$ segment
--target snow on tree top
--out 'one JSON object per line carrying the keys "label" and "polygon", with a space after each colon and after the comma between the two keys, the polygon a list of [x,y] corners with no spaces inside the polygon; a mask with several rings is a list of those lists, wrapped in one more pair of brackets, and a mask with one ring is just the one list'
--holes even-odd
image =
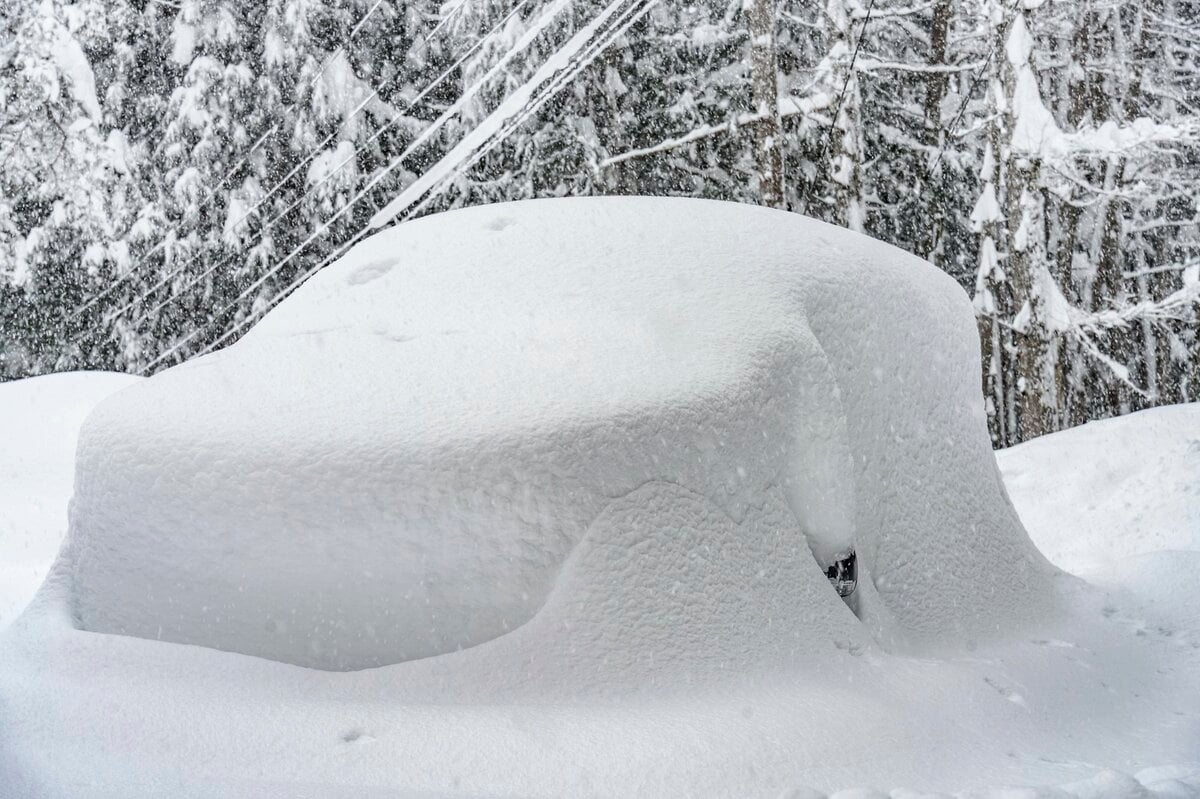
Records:
{"label": "snow on tree top", "polygon": [[[368,239],[303,286],[233,347],[157,375],[98,407],[81,434],[69,554],[75,608],[85,629],[197,644],[320,668],[355,669],[447,653],[502,636],[547,612],[579,624],[581,586],[607,586],[612,595],[585,609],[614,629],[634,629],[648,617],[644,599],[621,594],[667,568],[658,560],[678,545],[736,552],[739,566],[684,558],[699,578],[749,593],[732,629],[759,627],[765,603],[788,595],[820,612],[798,642],[853,623],[821,571],[851,545],[860,564],[859,615],[875,635],[891,639],[977,635],[1040,608],[1050,570],[1029,543],[1002,491],[984,426],[971,309],[958,285],[931,266],[880,242],[797,215],[710,201],[640,198],[539,200],[472,208],[399,225]],[[616,567],[605,546],[643,556]],[[740,574],[768,575],[747,585]]]}

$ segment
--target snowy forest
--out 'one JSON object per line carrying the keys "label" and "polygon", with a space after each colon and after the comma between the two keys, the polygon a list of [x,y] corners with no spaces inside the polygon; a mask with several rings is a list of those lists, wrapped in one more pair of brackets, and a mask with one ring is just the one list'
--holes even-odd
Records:
{"label": "snowy forest", "polygon": [[973,299],[981,342],[981,382],[994,446],[1002,447],[1093,419],[1200,397],[1200,3],[1193,0],[835,0],[803,4],[784,0],[447,0],[8,0],[0,12],[0,380],[73,369],[111,369],[146,375],[230,343],[306,278],[378,228],[453,207],[536,197],[638,193],[712,198],[777,207],[849,227],[918,254],[954,277]]}

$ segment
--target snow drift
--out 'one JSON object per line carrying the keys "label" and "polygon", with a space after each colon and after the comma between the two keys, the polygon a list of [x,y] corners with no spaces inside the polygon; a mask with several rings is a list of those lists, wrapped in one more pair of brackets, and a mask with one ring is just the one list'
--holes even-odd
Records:
{"label": "snow drift", "polygon": [[1011,496],[1036,545],[1055,564],[1074,573],[1110,568],[1143,555],[1161,551],[1200,551],[1200,403],[1153,408],[1123,417],[1092,422],[1050,437],[1044,437],[996,453]]}
{"label": "snow drift", "polygon": [[511,633],[539,614],[556,621],[562,657],[589,634],[657,641],[657,651],[689,663],[728,640],[732,651],[754,639],[784,657],[860,624],[831,591],[818,566],[853,544],[863,572],[853,608],[880,641],[960,640],[1004,629],[1047,608],[1051,569],[1030,544],[1004,493],[986,437],[971,308],[954,282],[928,264],[882,243],[796,215],[705,201],[633,198],[536,201],[468,209],[402,225],[372,237],[311,280],[229,349],[167,371],[99,406],[82,432],[68,553],[73,607],[83,629],[200,645],[323,669],[357,669],[453,652]]}
{"label": "snow drift", "polygon": [[12,621],[34,595],[57,552],[67,528],[67,507],[71,496],[77,436],[85,417],[101,399],[141,379],[130,375],[100,372],[55,374],[0,384],[0,628]]}

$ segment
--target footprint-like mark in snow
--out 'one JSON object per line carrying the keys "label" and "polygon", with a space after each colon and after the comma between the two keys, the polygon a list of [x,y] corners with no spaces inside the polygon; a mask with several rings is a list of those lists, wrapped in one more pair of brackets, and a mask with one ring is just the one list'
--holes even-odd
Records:
{"label": "footprint-like mark in snow", "polygon": [[1036,639],[1032,641],[1033,644],[1055,648],[1082,648],[1074,643],[1057,639]]}
{"label": "footprint-like mark in snow", "polygon": [[346,282],[351,285],[361,285],[372,281],[384,275],[395,265],[396,261],[392,257],[369,262],[355,270],[347,276]]}
{"label": "footprint-like mark in snow", "polygon": [[343,733],[340,737],[341,741],[347,744],[362,743],[366,743],[374,740],[374,737],[369,734],[361,728],[353,728]]}
{"label": "footprint-like mark in snow", "polygon": [[984,681],[1001,696],[1007,700],[1024,708],[1028,709],[1028,704],[1022,695],[1011,688],[1002,684],[997,681],[985,676]]}

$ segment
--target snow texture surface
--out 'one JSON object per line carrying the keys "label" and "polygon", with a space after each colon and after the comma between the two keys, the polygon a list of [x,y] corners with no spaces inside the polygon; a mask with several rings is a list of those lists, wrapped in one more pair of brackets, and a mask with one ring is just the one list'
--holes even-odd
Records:
{"label": "snow texture surface", "polygon": [[[1003,628],[1047,605],[1052,570],[1030,544],[1003,492],[983,427],[969,304],[950,278],[892,247],[795,215],[701,201],[591,199],[529,202],[465,210],[399,226],[365,242],[311,281],[230,349],[162,374],[96,409],[82,436],[70,560],[74,608],[85,629],[201,645],[324,669],[353,669],[406,661],[472,647],[523,626],[555,595],[574,609],[630,636],[656,619],[626,595],[678,557],[689,579],[740,586],[746,606],[719,600],[729,625],[748,632],[770,619],[786,631],[788,652],[858,620],[842,614],[819,570],[853,544],[865,573],[857,611],[878,636],[890,639],[961,639]],[[573,581],[611,595],[578,608],[561,585]],[[729,565],[704,564],[697,554],[718,541]],[[692,653],[715,662],[745,648],[731,639],[730,650]],[[796,614],[769,604],[789,595]]]}
{"label": "snow texture surface", "polygon": [[67,509],[72,490],[77,435],[86,415],[97,402],[116,391],[136,383],[140,378],[112,373],[65,373],[0,384],[0,628],[11,622],[33,596],[49,569],[67,528]]}

